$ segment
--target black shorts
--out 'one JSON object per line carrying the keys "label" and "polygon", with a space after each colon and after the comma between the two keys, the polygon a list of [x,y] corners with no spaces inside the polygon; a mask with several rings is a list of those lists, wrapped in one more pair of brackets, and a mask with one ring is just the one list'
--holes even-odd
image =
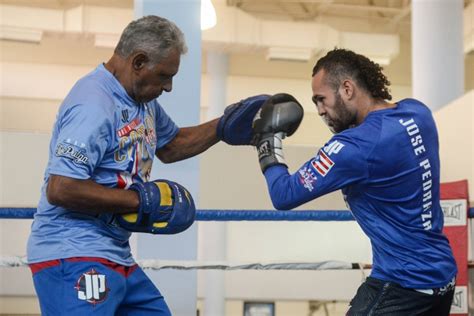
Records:
{"label": "black shorts", "polygon": [[359,288],[355,296],[352,300],[347,315],[354,316],[383,315],[405,315],[448,316],[453,298],[454,292],[454,283],[441,293],[433,294],[427,294],[411,289],[404,288],[395,283],[384,281],[370,277],[369,276]]}

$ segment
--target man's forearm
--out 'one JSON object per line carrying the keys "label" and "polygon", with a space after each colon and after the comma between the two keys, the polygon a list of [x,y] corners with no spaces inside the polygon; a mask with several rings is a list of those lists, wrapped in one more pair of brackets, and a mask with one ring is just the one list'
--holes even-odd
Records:
{"label": "man's forearm", "polygon": [[48,200],[51,204],[61,206],[65,208],[90,214],[111,213],[123,213],[136,212],[138,208],[139,202],[138,196],[136,192],[122,189],[108,188],[97,183],[91,180],[80,180],[62,176],[55,175],[51,175],[49,179],[47,190],[47,196]]}
{"label": "man's forearm", "polygon": [[166,163],[169,163],[178,161],[192,157],[203,152],[218,142],[219,140],[216,134],[216,130],[218,119],[217,119],[192,127],[181,128],[176,137],[168,144],[156,152],[157,157],[162,161]]}

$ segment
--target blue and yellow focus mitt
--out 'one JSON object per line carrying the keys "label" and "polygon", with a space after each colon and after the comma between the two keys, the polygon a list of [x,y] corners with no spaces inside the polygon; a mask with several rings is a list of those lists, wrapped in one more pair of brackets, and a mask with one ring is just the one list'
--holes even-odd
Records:
{"label": "blue and yellow focus mitt", "polygon": [[131,232],[143,232],[155,234],[176,234],[185,230],[191,226],[195,220],[196,208],[192,196],[184,187],[177,183],[172,181],[159,179],[154,181],[143,183],[133,183],[129,189],[138,192],[140,203],[138,213],[133,213],[121,214],[117,216],[117,220],[120,226]]}

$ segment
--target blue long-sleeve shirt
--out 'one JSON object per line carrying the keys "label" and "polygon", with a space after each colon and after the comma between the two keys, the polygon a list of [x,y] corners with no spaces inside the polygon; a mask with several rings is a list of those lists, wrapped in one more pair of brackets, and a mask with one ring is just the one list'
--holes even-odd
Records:
{"label": "blue long-sleeve shirt", "polygon": [[279,165],[268,168],[265,173],[268,188],[275,208],[284,210],[293,208],[330,192],[341,189],[347,204],[362,229],[370,237],[373,253],[373,277],[397,283],[405,287],[419,289],[441,287],[448,283],[455,275],[457,271],[455,262],[448,240],[442,232],[443,224],[443,215],[440,205],[440,168],[437,130],[431,112],[425,105],[414,99],[406,99],[397,103],[397,107],[370,112],[362,124],[335,135],[318,151],[317,155],[309,160],[294,174],[290,174],[285,166]]}

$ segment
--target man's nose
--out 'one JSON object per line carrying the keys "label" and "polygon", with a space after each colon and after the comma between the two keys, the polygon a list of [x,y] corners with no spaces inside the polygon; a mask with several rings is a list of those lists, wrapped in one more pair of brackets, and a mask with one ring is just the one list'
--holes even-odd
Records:
{"label": "man's nose", "polygon": [[323,105],[321,105],[317,106],[319,105],[316,106],[318,113],[319,116],[324,116],[326,114],[326,110],[325,110]]}
{"label": "man's nose", "polygon": [[171,92],[172,88],[172,80],[170,80],[163,86],[163,90],[167,92]]}

